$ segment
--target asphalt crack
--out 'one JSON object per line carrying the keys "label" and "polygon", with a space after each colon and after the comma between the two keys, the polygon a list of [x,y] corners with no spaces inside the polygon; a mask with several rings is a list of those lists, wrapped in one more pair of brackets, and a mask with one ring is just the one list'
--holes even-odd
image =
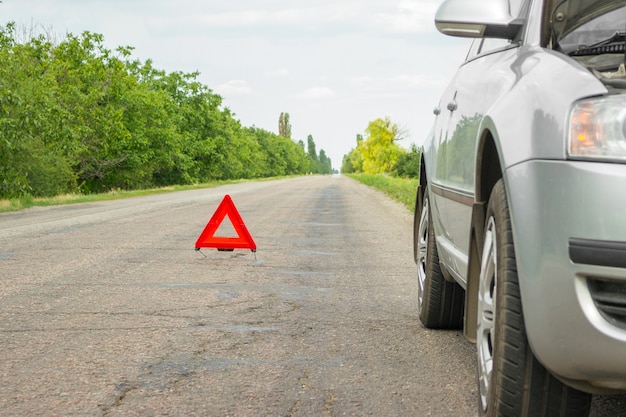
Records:
{"label": "asphalt crack", "polygon": [[128,393],[138,388],[137,387],[136,384],[132,384],[124,381],[115,384],[115,389],[111,400],[104,404],[100,404],[99,407],[102,412],[102,416],[105,417],[109,415],[111,411],[120,407],[123,403]]}

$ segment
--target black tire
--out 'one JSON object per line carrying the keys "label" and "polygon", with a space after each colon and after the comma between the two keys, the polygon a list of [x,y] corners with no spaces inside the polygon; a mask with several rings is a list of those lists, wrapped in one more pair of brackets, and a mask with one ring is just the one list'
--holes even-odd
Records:
{"label": "black tire", "polygon": [[434,233],[432,226],[432,216],[430,210],[430,202],[427,188],[425,187],[422,207],[419,213],[415,218],[416,223],[414,227],[418,283],[418,310],[420,319],[425,327],[436,329],[457,329],[462,327],[464,311],[464,289],[454,282],[446,281],[441,271]]}
{"label": "black tire", "polygon": [[592,395],[568,387],[551,375],[538,361],[531,350],[526,335],[518,279],[512,231],[508,204],[503,181],[499,180],[492,191],[487,209],[479,288],[477,341],[479,372],[479,411],[481,416],[498,417],[550,417],[554,416],[571,417],[588,416]]}

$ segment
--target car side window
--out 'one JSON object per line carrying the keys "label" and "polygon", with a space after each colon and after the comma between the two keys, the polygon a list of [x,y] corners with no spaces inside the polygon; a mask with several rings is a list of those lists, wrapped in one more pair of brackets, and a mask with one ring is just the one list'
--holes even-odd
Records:
{"label": "car side window", "polygon": [[466,57],[466,61],[468,61],[472,59],[478,55],[480,51],[480,48],[482,43],[482,39],[478,38],[474,39],[473,39],[469,49]]}
{"label": "car side window", "polygon": [[483,54],[499,49],[503,48],[511,44],[511,41],[505,39],[485,38],[482,41],[480,49],[478,54]]}
{"label": "car side window", "polygon": [[466,61],[470,61],[479,56],[505,47],[511,44],[511,42],[507,40],[490,38],[477,38],[473,40],[466,57]]}
{"label": "car side window", "polygon": [[[512,43],[511,40],[491,38],[482,38],[474,41],[466,59],[469,60],[479,55],[485,54],[506,47]],[[512,16],[521,16],[527,8],[529,0],[510,0],[509,5]]]}

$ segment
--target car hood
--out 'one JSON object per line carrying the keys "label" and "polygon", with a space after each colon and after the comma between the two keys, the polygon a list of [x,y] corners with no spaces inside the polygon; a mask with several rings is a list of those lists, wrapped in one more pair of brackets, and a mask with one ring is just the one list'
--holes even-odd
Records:
{"label": "car hood", "polygon": [[547,0],[552,5],[547,10],[552,10],[550,18],[554,32],[559,39],[585,23],[601,15],[624,6],[624,0]]}

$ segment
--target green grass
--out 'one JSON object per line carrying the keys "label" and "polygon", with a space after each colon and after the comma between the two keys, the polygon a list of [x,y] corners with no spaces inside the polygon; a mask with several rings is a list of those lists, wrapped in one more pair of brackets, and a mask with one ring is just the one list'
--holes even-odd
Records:
{"label": "green grass", "polygon": [[[249,180],[223,180],[200,184],[173,186],[141,190],[128,191],[122,190],[114,190],[106,193],[98,194],[69,194],[52,197],[35,198],[29,195],[24,196],[20,198],[8,200],[0,200],[0,213],[16,211],[35,206],[49,206],[112,200],[171,192],[198,189],[216,187],[216,186],[244,182]],[[278,178],[265,178],[261,179],[254,179],[254,181],[261,181],[277,179]]]}
{"label": "green grass", "polygon": [[388,195],[393,199],[403,204],[412,212],[414,211],[416,193],[419,181],[416,179],[410,179],[394,177],[381,174],[376,175],[370,174],[347,174],[347,176],[356,180],[364,184],[377,189]]}

